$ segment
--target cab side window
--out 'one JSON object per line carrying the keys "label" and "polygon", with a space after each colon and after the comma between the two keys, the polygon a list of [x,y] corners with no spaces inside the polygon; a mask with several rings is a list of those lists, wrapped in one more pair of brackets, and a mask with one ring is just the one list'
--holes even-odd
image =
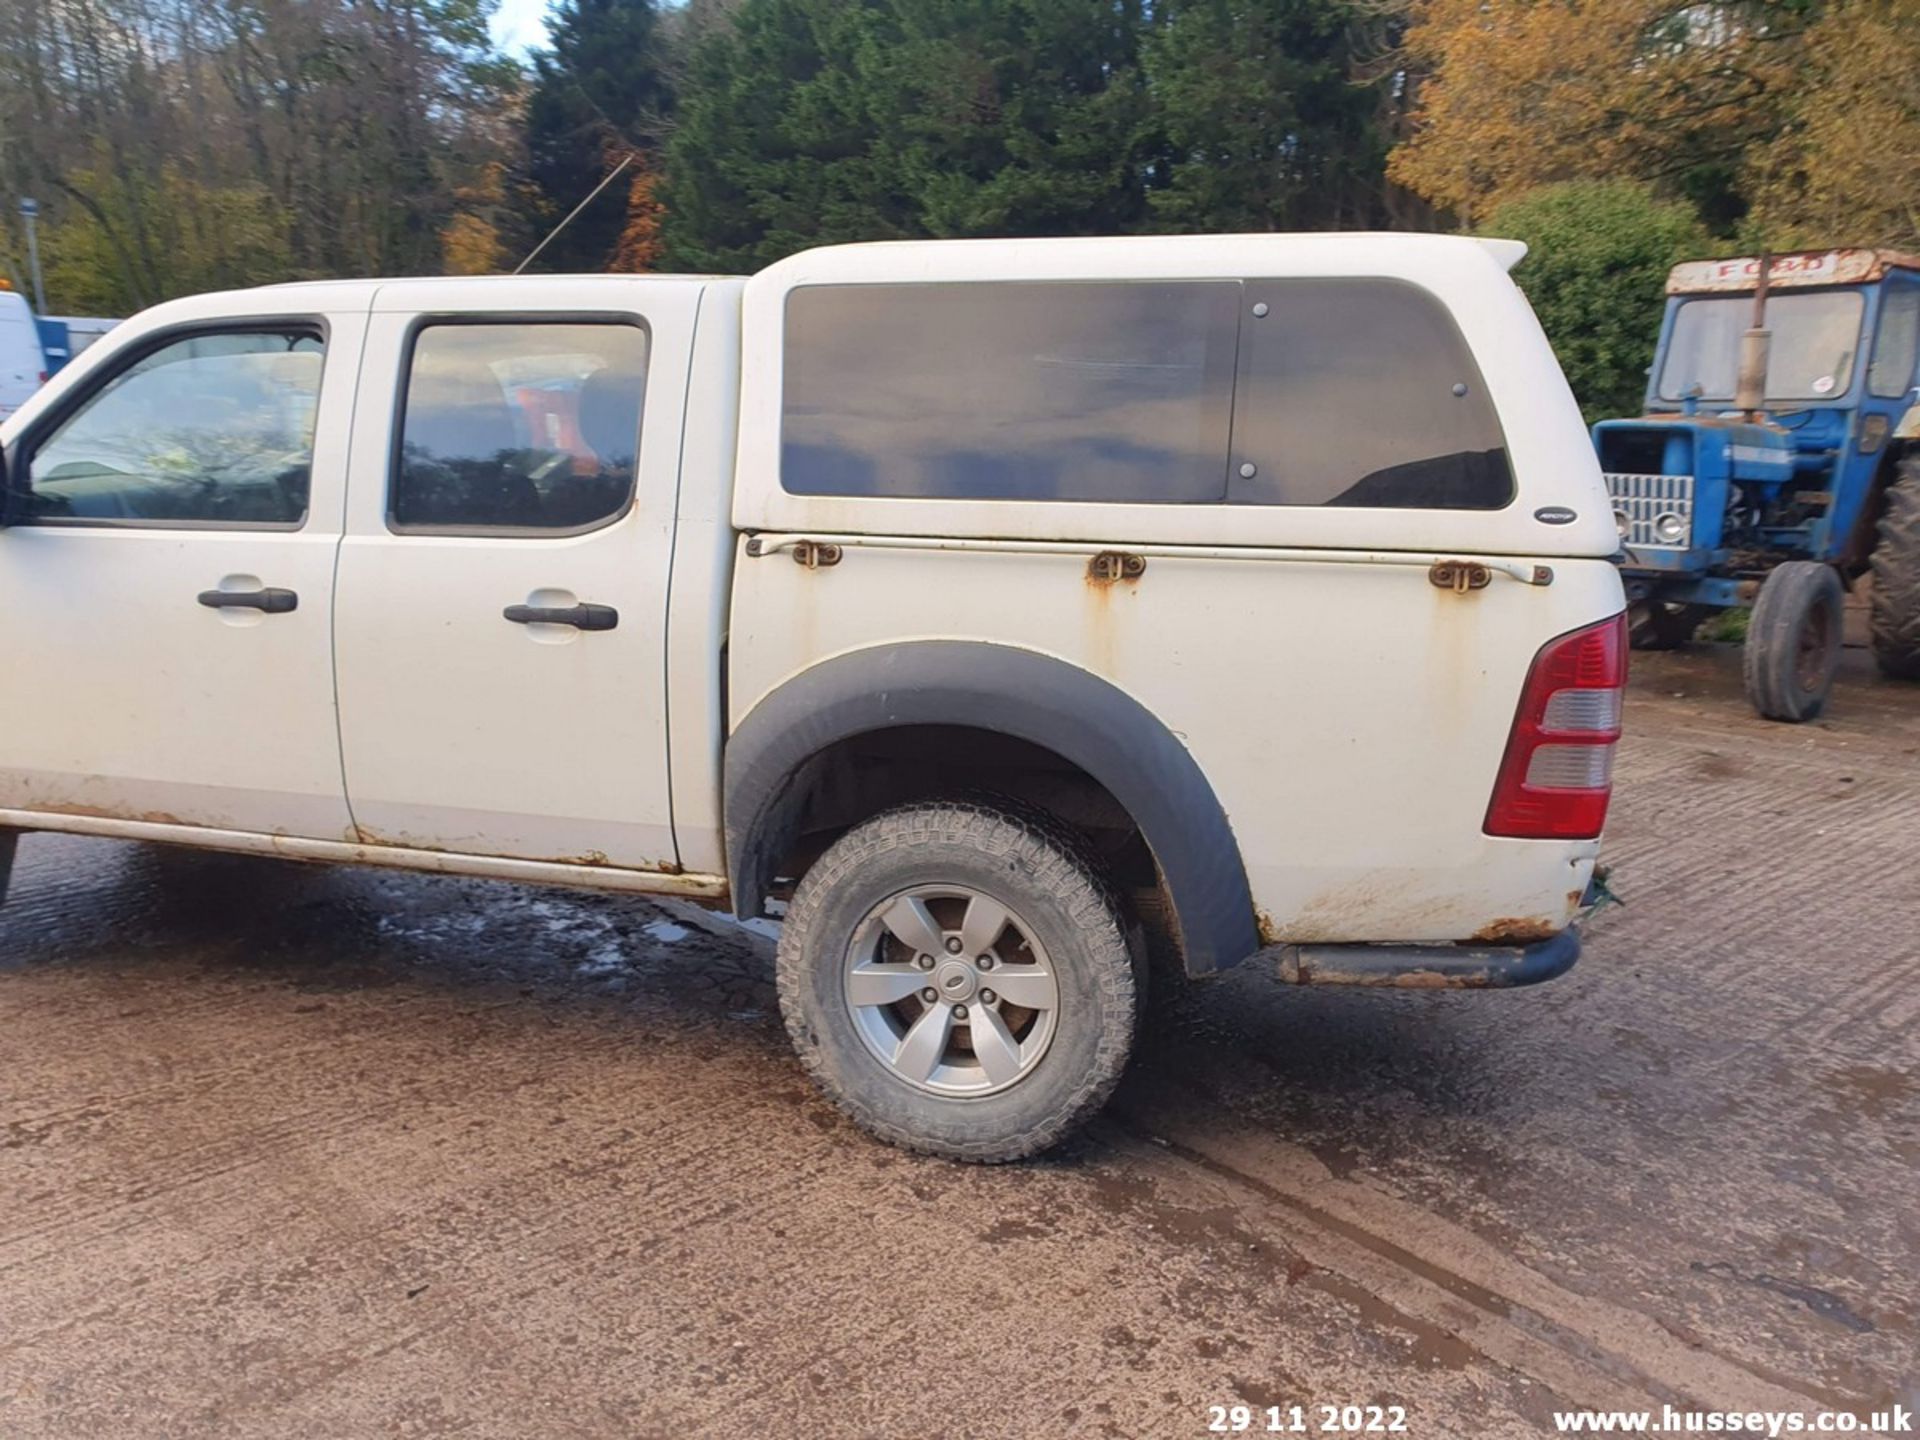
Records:
{"label": "cab side window", "polygon": [[26,475],[27,522],[297,528],[306,516],[324,340],[311,326],[198,333],[160,345],[113,375],[30,451]]}
{"label": "cab side window", "polygon": [[531,321],[427,324],[417,332],[412,346],[389,506],[391,529],[431,533],[574,532],[604,524],[627,510],[633,493],[648,356],[648,332],[624,322]]}
{"label": "cab side window", "polygon": [[1920,287],[1907,285],[1889,291],[1883,303],[1878,330],[1869,365],[1869,388],[1874,397],[1897,398],[1905,395],[1920,379],[1916,374],[1916,360],[1920,350]]}

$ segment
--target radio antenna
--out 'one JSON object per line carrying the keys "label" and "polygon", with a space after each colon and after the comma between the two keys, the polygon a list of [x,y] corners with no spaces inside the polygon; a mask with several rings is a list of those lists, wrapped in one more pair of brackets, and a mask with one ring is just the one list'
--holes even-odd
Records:
{"label": "radio antenna", "polygon": [[630,165],[635,157],[635,152],[630,151],[617,166],[561,221],[547,235],[520,263],[511,273],[517,275],[522,272],[568,224],[572,222],[612,181]]}

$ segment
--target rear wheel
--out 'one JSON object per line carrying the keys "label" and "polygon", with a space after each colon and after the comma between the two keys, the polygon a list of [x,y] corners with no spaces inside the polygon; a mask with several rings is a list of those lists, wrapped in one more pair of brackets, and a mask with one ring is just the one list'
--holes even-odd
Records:
{"label": "rear wheel", "polygon": [[1050,1147],[1101,1107],[1117,1082],[1131,1049],[1139,998],[1133,954],[1115,901],[1070,836],[1038,817],[975,802],[919,804],[883,813],[848,832],[808,871],[795,895],[780,941],[777,969],[782,1012],[803,1065],[832,1100],[855,1121],[885,1141],[950,1158],[987,1162],[1014,1160]]}
{"label": "rear wheel", "polygon": [[1884,674],[1897,679],[1920,680],[1920,455],[1908,455],[1901,463],[1898,477],[1886,492],[1886,502],[1871,563],[1873,577],[1870,631],[1875,657]]}
{"label": "rear wheel", "polygon": [[1765,718],[1799,723],[1817,717],[1828,699],[1841,653],[1844,593],[1838,574],[1829,566],[1805,560],[1782,563],[1767,575],[1754,605],[1745,642],[1744,673],[1746,693],[1755,710]]}

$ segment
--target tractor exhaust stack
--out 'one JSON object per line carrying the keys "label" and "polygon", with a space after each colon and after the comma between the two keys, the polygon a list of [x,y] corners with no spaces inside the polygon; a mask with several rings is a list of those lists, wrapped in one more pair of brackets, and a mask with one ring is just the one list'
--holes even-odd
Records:
{"label": "tractor exhaust stack", "polygon": [[1745,412],[1748,421],[1758,421],[1763,403],[1769,366],[1771,333],[1766,327],[1766,310],[1772,261],[1770,253],[1763,252],[1759,258],[1758,273],[1751,327],[1743,333],[1735,398],[1735,408]]}

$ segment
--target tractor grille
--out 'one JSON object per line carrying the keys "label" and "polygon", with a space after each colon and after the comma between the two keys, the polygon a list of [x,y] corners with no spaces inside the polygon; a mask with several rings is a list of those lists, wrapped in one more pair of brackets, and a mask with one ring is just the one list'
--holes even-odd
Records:
{"label": "tractor grille", "polygon": [[[1638,474],[1608,473],[1604,477],[1617,517],[1624,516],[1623,543],[1631,547],[1684,551],[1691,545],[1694,477]],[[1682,536],[1676,540],[1663,540],[1656,534],[1655,523],[1660,515],[1678,515],[1682,525]]]}

